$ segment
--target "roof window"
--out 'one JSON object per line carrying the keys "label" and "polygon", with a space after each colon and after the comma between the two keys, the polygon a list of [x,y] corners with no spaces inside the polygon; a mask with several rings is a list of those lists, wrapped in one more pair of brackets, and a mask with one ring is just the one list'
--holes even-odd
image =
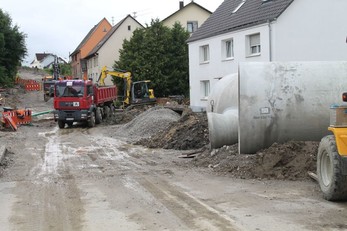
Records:
{"label": "roof window", "polygon": [[232,14],[236,13],[244,4],[246,1],[247,0],[242,0],[242,1],[232,12]]}

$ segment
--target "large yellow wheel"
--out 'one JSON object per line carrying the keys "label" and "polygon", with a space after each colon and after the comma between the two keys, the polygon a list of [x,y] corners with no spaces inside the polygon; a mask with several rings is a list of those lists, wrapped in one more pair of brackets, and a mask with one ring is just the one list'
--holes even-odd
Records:
{"label": "large yellow wheel", "polygon": [[335,138],[332,134],[323,138],[320,143],[318,151],[317,160],[317,172],[319,184],[321,189],[323,193],[323,197],[327,200],[332,201],[343,200],[347,199],[347,176],[343,174],[343,166],[341,158],[337,151],[336,143]]}

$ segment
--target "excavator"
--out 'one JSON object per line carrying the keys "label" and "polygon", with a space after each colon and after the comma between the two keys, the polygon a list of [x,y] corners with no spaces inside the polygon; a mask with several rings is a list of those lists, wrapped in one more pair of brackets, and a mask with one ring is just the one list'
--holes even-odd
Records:
{"label": "excavator", "polygon": [[124,98],[122,102],[124,108],[128,107],[131,105],[156,104],[156,100],[153,89],[148,89],[149,80],[138,81],[134,82],[132,80],[131,72],[125,71],[109,71],[106,66],[102,67],[100,75],[97,81],[98,86],[105,86],[105,80],[109,74],[112,78],[120,78],[124,79]]}
{"label": "excavator", "polygon": [[60,69],[58,63],[58,59],[56,55],[55,58],[53,65],[53,75],[51,76],[46,76],[42,79],[43,83],[44,101],[47,102],[50,98],[54,96],[54,84],[58,79],[59,81]]}
{"label": "excavator", "polygon": [[[347,105],[341,106],[336,105],[331,107],[330,124],[328,130],[334,134],[323,137],[319,145],[317,159],[317,176],[320,187],[323,194],[323,198],[330,201],[338,201],[347,199]],[[342,100],[347,103],[347,93],[342,93]]]}

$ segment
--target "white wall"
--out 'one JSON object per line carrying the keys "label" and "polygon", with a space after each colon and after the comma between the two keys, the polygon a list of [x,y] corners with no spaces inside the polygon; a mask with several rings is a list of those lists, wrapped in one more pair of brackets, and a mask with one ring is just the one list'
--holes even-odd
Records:
{"label": "white wall", "polygon": [[54,62],[55,58],[53,55],[49,55],[45,57],[41,62],[41,67],[43,68],[47,66],[48,65],[52,64]]}
{"label": "white wall", "polygon": [[[190,105],[193,111],[200,111],[205,110],[207,103],[207,99],[203,99],[201,95],[200,85],[200,81],[206,80],[210,80],[210,88],[212,89],[218,80],[220,78],[231,73],[238,73],[238,62],[250,62],[269,61],[270,58],[269,53],[269,28],[267,23],[259,26],[214,37],[189,43],[189,59],[190,91]],[[256,33],[260,33],[261,52],[260,55],[250,57],[247,53],[247,47],[246,38],[247,36]],[[233,39],[234,45],[234,58],[229,60],[223,60],[222,53],[222,41],[227,39]],[[210,51],[210,60],[208,63],[200,64],[200,46],[209,45]]]}
{"label": "white wall", "polygon": [[190,21],[197,21],[198,23],[198,27],[200,27],[207,19],[210,15],[208,12],[193,4],[192,4],[185,7],[180,11],[163,21],[164,25],[171,28],[175,23],[176,22],[180,22],[181,26],[187,29],[187,22]]}
{"label": "white wall", "polygon": [[343,0],[307,0],[301,1],[295,0],[278,19],[273,28],[273,44],[276,49],[274,49],[273,57],[275,61],[338,61],[347,60],[347,45],[346,41],[347,33],[347,12],[347,1]]}
{"label": "white wall", "polygon": [[[98,56],[97,66],[92,65],[94,66],[90,69],[93,76],[93,80],[96,81],[100,74],[102,66],[107,66],[110,70],[114,64],[115,60],[119,60],[119,50],[122,49],[123,41],[125,39],[129,40],[132,36],[134,31],[138,28],[142,28],[142,26],[131,18],[132,17],[128,17],[119,27],[107,41],[98,51]],[[108,85],[113,84],[110,77],[105,79],[105,84]],[[128,30],[128,26],[130,26],[132,30]]]}

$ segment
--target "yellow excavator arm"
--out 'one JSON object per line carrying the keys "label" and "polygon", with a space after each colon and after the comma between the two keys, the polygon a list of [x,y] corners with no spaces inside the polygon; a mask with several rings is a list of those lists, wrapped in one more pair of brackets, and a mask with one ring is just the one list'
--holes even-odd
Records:
{"label": "yellow excavator arm", "polygon": [[131,104],[152,104],[156,102],[156,98],[155,98],[153,89],[148,89],[148,83],[150,82],[149,80],[145,80],[134,82],[132,82],[132,79],[131,72],[121,71],[108,71],[106,66],[104,66],[101,70],[100,76],[97,82],[100,86],[105,86],[105,82],[104,82],[108,75],[109,75],[114,78],[121,78],[125,80],[125,94],[123,102],[125,107],[129,106]]}
{"label": "yellow excavator arm", "polygon": [[124,103],[128,105],[130,104],[131,87],[132,81],[131,72],[110,71],[108,71],[106,66],[103,66],[101,70],[100,76],[97,82],[99,85],[100,86],[105,86],[105,82],[104,82],[108,75],[115,77],[122,78],[126,80],[126,84],[125,95]]}

